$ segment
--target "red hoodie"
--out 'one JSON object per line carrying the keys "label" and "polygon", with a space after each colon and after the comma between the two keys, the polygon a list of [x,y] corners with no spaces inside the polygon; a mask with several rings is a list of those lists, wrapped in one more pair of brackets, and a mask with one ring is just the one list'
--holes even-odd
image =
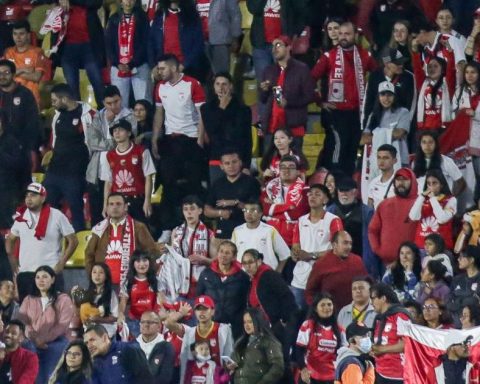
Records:
{"label": "red hoodie", "polygon": [[368,238],[373,251],[382,261],[386,266],[397,259],[400,244],[405,241],[413,241],[415,237],[416,223],[409,219],[409,212],[417,197],[417,182],[416,177],[412,170],[407,168],[401,168],[395,173],[395,177],[400,175],[411,180],[411,187],[408,197],[401,197],[397,195],[381,202],[376,211],[368,227]]}

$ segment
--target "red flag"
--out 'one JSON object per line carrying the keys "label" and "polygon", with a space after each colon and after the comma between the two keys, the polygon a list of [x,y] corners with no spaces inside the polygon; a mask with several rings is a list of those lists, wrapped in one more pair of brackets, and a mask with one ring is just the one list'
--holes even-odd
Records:
{"label": "red flag", "polygon": [[466,145],[469,139],[471,121],[471,117],[466,114],[465,109],[459,110],[454,120],[448,124],[448,128],[441,134],[439,138],[440,144],[440,150],[442,154],[447,154],[453,151],[458,148]]}

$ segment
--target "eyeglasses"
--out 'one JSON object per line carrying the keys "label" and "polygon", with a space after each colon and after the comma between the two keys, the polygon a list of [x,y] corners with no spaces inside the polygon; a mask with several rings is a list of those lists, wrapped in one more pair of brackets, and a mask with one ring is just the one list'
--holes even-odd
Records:
{"label": "eyeglasses", "polygon": [[423,305],[423,310],[428,310],[426,311],[437,309],[439,309],[439,307],[434,305]]}
{"label": "eyeglasses", "polygon": [[273,43],[273,47],[277,48],[281,47],[285,47],[286,45],[284,43],[278,42],[274,44]]}
{"label": "eyeglasses", "polygon": [[294,165],[288,166],[282,165],[278,168],[281,170],[297,170],[297,167]]}
{"label": "eyeglasses", "polygon": [[259,213],[260,211],[259,209],[255,208],[244,208],[241,210],[245,213]]}
{"label": "eyeglasses", "polygon": [[82,356],[82,353],[80,352],[67,351],[66,354],[68,356],[76,358]]}
{"label": "eyeglasses", "polygon": [[141,323],[139,324],[144,325],[149,325],[156,324],[160,323],[157,321],[153,321],[143,320],[139,322]]}

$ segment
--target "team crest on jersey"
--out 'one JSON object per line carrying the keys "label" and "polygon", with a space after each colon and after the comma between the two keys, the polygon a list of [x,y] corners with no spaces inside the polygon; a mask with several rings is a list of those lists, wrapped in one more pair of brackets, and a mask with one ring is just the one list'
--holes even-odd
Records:
{"label": "team crest on jersey", "polygon": [[216,339],[210,339],[210,345],[213,347],[217,346],[216,345]]}
{"label": "team crest on jersey", "polygon": [[80,119],[76,118],[72,120],[72,123],[74,126],[78,125],[79,121],[79,120]]}
{"label": "team crest on jersey", "polygon": [[390,332],[392,329],[392,324],[390,323],[386,323],[385,328],[385,332]]}
{"label": "team crest on jersey", "polygon": [[16,106],[20,105],[21,101],[21,98],[19,97],[14,97],[13,100],[13,104]]}
{"label": "team crest on jersey", "polygon": [[25,63],[26,65],[30,65],[31,63],[31,58],[25,58]]}
{"label": "team crest on jersey", "polygon": [[139,161],[139,160],[138,156],[132,156],[132,163],[133,165],[137,165]]}
{"label": "team crest on jersey", "polygon": [[115,182],[118,188],[120,189],[126,186],[132,186],[134,182],[134,180],[132,174],[127,170],[122,170],[116,175],[115,180]]}
{"label": "team crest on jersey", "polygon": [[123,166],[127,165],[126,164],[126,160],[125,159],[121,159],[120,161],[120,165]]}
{"label": "team crest on jersey", "polygon": [[159,358],[155,358],[154,360],[154,364],[157,365],[161,364],[160,363],[160,359]]}
{"label": "team crest on jersey", "polygon": [[178,96],[179,100],[183,100],[182,101],[185,99],[185,94],[184,92],[180,92]]}

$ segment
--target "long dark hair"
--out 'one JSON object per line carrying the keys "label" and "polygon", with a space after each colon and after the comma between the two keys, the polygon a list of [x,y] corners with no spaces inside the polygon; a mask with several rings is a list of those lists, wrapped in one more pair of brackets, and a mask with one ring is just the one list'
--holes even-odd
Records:
{"label": "long dark hair", "polygon": [[325,292],[322,292],[316,295],[308,311],[307,315],[307,319],[313,320],[315,327],[317,324],[321,324],[331,326],[335,337],[336,337],[337,343],[336,350],[338,350],[341,346],[342,341],[341,332],[338,326],[337,320],[337,316],[335,313],[335,308],[334,306],[332,316],[326,319],[322,319],[318,314],[316,309],[318,304],[321,300],[327,299],[334,303],[333,298],[330,294]]}
{"label": "long dark hair", "polygon": [[432,57],[430,61],[436,61],[440,64],[441,68],[441,73],[440,77],[433,86],[431,92],[431,99],[432,107],[435,108],[436,106],[436,100],[439,89],[442,87],[445,80],[447,65],[446,61],[442,58],[435,56],[436,57]]}
{"label": "long dark hair", "polygon": [[[47,293],[48,297],[51,301],[53,308],[55,308],[55,304],[59,293],[57,287],[56,273],[55,272],[52,268],[46,265],[45,265],[38,267],[35,272],[35,276],[40,272],[44,272],[48,273],[51,277],[55,279],[51,286],[50,287]],[[32,292],[32,296],[39,297],[41,297],[41,293],[36,284],[35,283]]]}
{"label": "long dark hair", "polygon": [[134,104],[134,107],[138,104],[142,105],[145,109],[146,113],[145,121],[143,125],[137,124],[138,130],[138,134],[144,133],[152,130],[153,124],[154,110],[152,104],[148,100],[142,99],[140,100],[136,100]]}
{"label": "long dark hair", "polygon": [[[200,18],[196,8],[196,6],[193,0],[179,0],[178,4],[181,11],[179,13],[179,18],[183,23],[188,24],[192,24],[200,21]],[[156,15],[163,14],[168,18],[169,12],[169,8],[172,2],[171,0],[159,0]]]}
{"label": "long dark hair", "polygon": [[[288,128],[278,128],[272,136],[268,147],[262,159],[260,166],[261,170],[264,171],[270,167],[271,162],[274,157],[279,155],[278,151],[275,145],[275,133],[279,131],[283,132],[286,135],[290,138],[294,138],[292,134]],[[302,151],[297,149],[292,142],[289,147],[293,154],[299,158],[299,165],[298,169],[308,169],[308,162]]]}
{"label": "long dark hair", "polygon": [[[259,309],[255,308],[248,308],[244,311],[243,316],[248,313],[251,317],[253,322],[254,330],[254,335],[258,337],[268,337],[277,340],[274,335],[267,320],[266,319],[264,314]],[[235,350],[239,351],[240,355],[243,355],[249,341],[249,335],[245,332],[244,328],[242,335],[238,340],[235,345]]]}
{"label": "long dark hair", "polygon": [[[438,136],[434,131],[427,131],[420,132],[413,170],[417,178],[425,175],[426,171],[430,169],[441,169],[442,159],[440,151],[440,147],[439,143]],[[430,164],[428,168],[427,168],[425,155],[421,147],[421,142],[422,138],[427,136],[431,137],[435,143],[435,149],[430,160]]]}
{"label": "long dark hair", "polygon": [[333,48],[333,44],[332,41],[328,35],[328,24],[334,22],[340,25],[345,22],[345,20],[339,17],[333,17],[331,18],[327,18],[324,23],[323,30],[322,44],[322,48],[323,52],[325,52],[329,51]]}
{"label": "long dark hair", "polygon": [[58,379],[65,378],[69,373],[68,367],[66,361],[66,356],[69,349],[75,346],[79,347],[81,351],[82,355],[82,361],[81,365],[78,370],[74,371],[82,374],[76,375],[73,383],[77,384],[84,383],[83,378],[90,379],[92,374],[92,365],[91,356],[89,351],[86,345],[80,338],[79,340],[74,340],[69,343],[61,357],[55,369],[50,378],[49,383],[57,383]]}
{"label": "long dark hair", "polygon": [[447,182],[443,173],[440,169],[430,169],[426,172],[425,177],[425,179],[424,192],[427,188],[427,180],[430,176],[431,177],[435,178],[440,182],[441,186],[440,194],[443,194],[448,196],[451,195],[451,192]]}
{"label": "long dark hair", "polygon": [[460,100],[462,96],[464,90],[468,90],[466,91],[469,92],[469,87],[470,87],[466,82],[465,76],[467,68],[470,67],[474,69],[477,72],[478,76],[475,86],[477,95],[480,91],[480,63],[479,63],[475,61],[472,61],[465,65],[463,72],[462,83],[458,91],[457,90],[456,103],[457,108],[453,111],[456,112],[459,110],[460,104]]}
{"label": "long dark hair", "polygon": [[134,251],[130,260],[129,266],[129,270],[127,276],[127,292],[129,293],[132,288],[136,274],[134,266],[134,262],[140,260],[145,259],[149,261],[149,267],[146,274],[147,282],[149,283],[149,287],[154,291],[152,292],[157,292],[157,285],[158,287],[157,279],[155,273],[153,264],[151,258],[147,254],[137,250]]}
{"label": "long dark hair", "polygon": [[[372,111],[368,118],[367,127],[371,132],[380,125],[382,117],[385,111],[384,107],[381,104],[379,98],[380,94],[378,94],[374,104],[374,106]],[[393,97],[394,97],[392,106],[390,108],[393,113],[400,107],[397,96],[393,93]]]}
{"label": "long dark hair", "polygon": [[415,243],[408,241],[404,241],[400,246],[397,253],[398,257],[396,262],[394,266],[391,270],[391,273],[393,282],[393,286],[400,291],[404,291],[405,286],[407,282],[407,279],[405,275],[405,271],[404,267],[400,264],[400,252],[403,247],[408,247],[412,251],[414,259],[412,271],[416,277],[418,282],[421,279],[420,274],[422,269],[420,252],[418,248]]}
{"label": "long dark hair", "polygon": [[97,262],[93,264],[92,271],[94,267],[98,266],[102,268],[104,272],[105,276],[105,280],[103,290],[101,294],[100,298],[96,303],[95,299],[97,295],[96,286],[92,279],[92,273],[90,273],[89,280],[89,286],[87,290],[86,295],[89,303],[94,306],[98,307],[101,305],[104,307],[105,317],[109,316],[111,314],[111,310],[112,286],[112,280],[110,268],[103,262]]}

